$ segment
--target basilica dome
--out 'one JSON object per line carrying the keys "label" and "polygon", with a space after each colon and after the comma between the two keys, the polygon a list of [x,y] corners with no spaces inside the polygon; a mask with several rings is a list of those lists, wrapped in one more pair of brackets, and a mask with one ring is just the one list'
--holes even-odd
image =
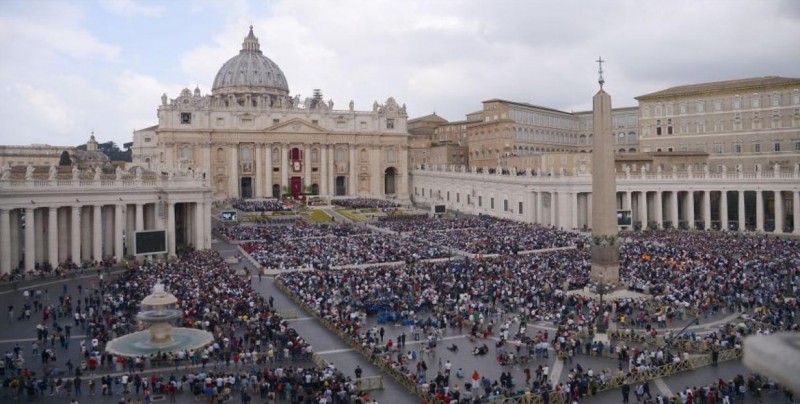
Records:
{"label": "basilica dome", "polygon": [[217,74],[213,84],[212,91],[213,95],[236,94],[243,94],[285,96],[289,94],[288,84],[283,73],[277,64],[262,54],[259,43],[253,32],[253,28],[251,25],[249,33],[244,39],[240,53],[227,61],[221,68]]}

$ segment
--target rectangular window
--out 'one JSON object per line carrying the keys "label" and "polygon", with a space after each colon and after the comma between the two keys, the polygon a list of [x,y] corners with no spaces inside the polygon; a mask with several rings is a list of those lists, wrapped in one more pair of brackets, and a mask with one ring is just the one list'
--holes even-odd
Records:
{"label": "rectangular window", "polygon": [[418,196],[419,195],[418,188],[416,187],[414,187],[414,192],[415,196]]}
{"label": "rectangular window", "polygon": [[504,200],[504,211],[508,212],[506,211],[510,210],[508,208],[508,200]]}
{"label": "rectangular window", "polygon": [[753,152],[756,153],[760,153],[761,151],[761,145],[758,143],[754,143],[753,146]]}
{"label": "rectangular window", "polygon": [[719,144],[716,144],[714,145],[715,153],[720,154],[724,153],[723,152],[723,145]]}
{"label": "rectangular window", "polygon": [[319,125],[319,121],[317,120],[312,120],[312,124],[315,125]]}
{"label": "rectangular window", "polygon": [[151,142],[151,138],[148,137],[144,139],[145,144],[146,143],[150,143]]}
{"label": "rectangular window", "polygon": [[735,98],[733,101],[733,109],[737,110],[741,109],[741,99],[739,98]]}
{"label": "rectangular window", "polygon": [[781,143],[779,142],[775,142],[773,145],[773,151],[776,152],[780,152],[781,150]]}
{"label": "rectangular window", "polygon": [[482,196],[478,196],[478,207],[482,207]]}
{"label": "rectangular window", "polygon": [[759,99],[758,95],[754,95],[751,99],[751,108],[759,108],[760,106],[760,97]]}
{"label": "rectangular window", "polygon": [[446,196],[446,200],[449,201],[450,201],[450,193],[451,192],[447,191]]}
{"label": "rectangular window", "polygon": [[456,202],[459,203],[460,203],[460,193],[457,193],[456,196]]}
{"label": "rectangular window", "polygon": [[467,194],[466,197],[467,205],[470,205],[471,203],[471,198],[469,194]]}
{"label": "rectangular window", "polygon": [[696,111],[697,113],[701,113],[705,112],[705,104],[701,101],[696,103]]}
{"label": "rectangular window", "polygon": [[523,204],[524,203],[520,202],[518,204],[518,214],[523,214]]}
{"label": "rectangular window", "polygon": [[735,154],[741,154],[742,152],[742,145],[740,144],[734,144],[733,146],[733,150]]}
{"label": "rectangular window", "polygon": [[365,121],[361,121],[360,123],[360,127],[362,130],[366,130],[367,128],[367,122]]}
{"label": "rectangular window", "polygon": [[273,125],[276,125],[280,123],[280,120],[278,119],[273,119]]}
{"label": "rectangular window", "polygon": [[494,198],[490,198],[490,209],[494,209]]}
{"label": "rectangular window", "polygon": [[216,118],[216,125],[219,126],[224,126],[224,118],[219,117],[221,118]]}
{"label": "rectangular window", "polygon": [[395,124],[395,120],[391,118],[390,118],[386,120],[386,129],[394,129]]}
{"label": "rectangular window", "polygon": [[800,151],[800,141],[795,141],[794,144],[794,150],[796,151]]}
{"label": "rectangular window", "polygon": [[191,124],[192,114],[188,112],[182,112],[180,115],[181,124]]}

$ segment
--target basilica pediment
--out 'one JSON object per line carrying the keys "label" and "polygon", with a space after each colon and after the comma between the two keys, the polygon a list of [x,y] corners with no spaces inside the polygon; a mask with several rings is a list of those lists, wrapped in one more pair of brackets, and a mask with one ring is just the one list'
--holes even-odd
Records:
{"label": "basilica pediment", "polygon": [[268,127],[264,132],[271,133],[312,133],[310,134],[319,133],[326,133],[325,129],[317,125],[299,118],[294,118],[287,121]]}

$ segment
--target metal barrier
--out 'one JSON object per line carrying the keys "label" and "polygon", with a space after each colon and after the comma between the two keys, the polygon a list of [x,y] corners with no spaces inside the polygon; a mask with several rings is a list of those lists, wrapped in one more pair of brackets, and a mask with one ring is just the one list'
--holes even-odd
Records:
{"label": "metal barrier", "polygon": [[363,377],[355,380],[358,390],[362,391],[383,390],[383,380],[382,376],[378,375],[376,376]]}
{"label": "metal barrier", "polygon": [[282,317],[284,319],[296,319],[298,318],[298,314],[296,310],[286,309],[284,310],[278,310],[276,311],[278,315]]}

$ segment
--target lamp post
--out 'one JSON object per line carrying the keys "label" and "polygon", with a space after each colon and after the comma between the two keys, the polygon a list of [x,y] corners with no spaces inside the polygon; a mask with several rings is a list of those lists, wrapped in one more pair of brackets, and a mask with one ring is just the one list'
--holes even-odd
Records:
{"label": "lamp post", "polygon": [[603,274],[600,274],[600,278],[596,290],[600,297],[600,303],[598,314],[596,327],[597,333],[606,333],[606,326],[604,320],[604,310],[603,297],[606,292],[606,287]]}

